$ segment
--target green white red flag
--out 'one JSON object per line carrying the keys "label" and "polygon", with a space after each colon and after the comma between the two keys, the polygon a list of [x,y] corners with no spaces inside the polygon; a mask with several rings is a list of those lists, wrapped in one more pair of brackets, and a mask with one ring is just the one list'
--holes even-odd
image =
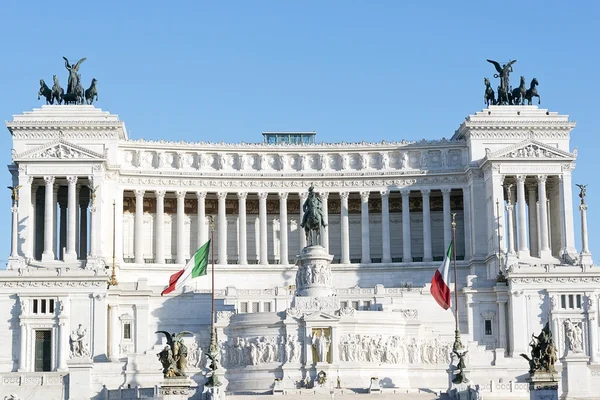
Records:
{"label": "green white red flag", "polygon": [[207,273],[208,258],[210,246],[210,239],[205,244],[198,249],[194,255],[188,262],[183,269],[172,275],[169,280],[169,284],[167,288],[161,292],[161,296],[182,288],[185,284],[194,278],[208,274]]}
{"label": "green white red flag", "polygon": [[448,248],[442,264],[435,273],[432,279],[430,291],[437,303],[446,311],[451,305],[450,299],[451,297],[450,293],[449,280],[450,260],[452,259],[453,245],[453,241]]}

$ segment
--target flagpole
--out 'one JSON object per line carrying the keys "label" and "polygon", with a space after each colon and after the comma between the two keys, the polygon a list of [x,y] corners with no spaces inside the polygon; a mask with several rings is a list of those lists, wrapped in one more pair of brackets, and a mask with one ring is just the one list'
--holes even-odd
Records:
{"label": "flagpole", "polygon": [[453,234],[452,245],[453,263],[454,277],[454,283],[455,305],[455,341],[453,345],[454,350],[462,349],[463,347],[461,340],[459,327],[458,316],[458,300],[457,279],[456,256],[456,213],[452,213],[452,230]]}
{"label": "flagpole", "polygon": [[214,250],[214,229],[215,231],[214,217],[211,215],[209,216],[210,220],[211,244],[211,261],[212,265],[211,270],[211,277],[212,281],[211,286],[211,333],[214,328],[215,313],[214,306],[215,296],[214,298],[215,277],[215,273]]}
{"label": "flagpole", "polygon": [[[211,261],[212,265],[211,276],[211,332],[209,350],[207,354],[211,360],[210,369],[211,373],[209,379],[205,385],[213,388],[221,385],[219,378],[216,374],[216,372],[219,368],[219,348],[217,342],[217,333],[215,323],[215,267],[214,244],[214,231],[215,229],[214,216],[209,214],[210,223],[211,241]],[[215,388],[212,393],[213,399],[217,399],[220,397]]]}

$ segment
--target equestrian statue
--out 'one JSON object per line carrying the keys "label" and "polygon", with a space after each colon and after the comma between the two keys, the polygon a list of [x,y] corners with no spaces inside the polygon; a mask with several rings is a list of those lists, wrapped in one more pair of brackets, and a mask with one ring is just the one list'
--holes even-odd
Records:
{"label": "equestrian statue", "polygon": [[308,196],[303,205],[303,217],[301,225],[305,232],[307,246],[313,246],[320,245],[320,237],[321,227],[326,227],[327,225],[324,218],[321,198],[317,197],[314,191],[314,187],[311,185],[308,190]]}

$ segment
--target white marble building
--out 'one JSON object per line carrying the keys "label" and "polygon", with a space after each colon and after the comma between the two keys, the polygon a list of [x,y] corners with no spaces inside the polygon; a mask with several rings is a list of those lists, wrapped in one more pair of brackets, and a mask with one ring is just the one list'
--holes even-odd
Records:
{"label": "white marble building", "polygon": [[[162,378],[156,354],[163,344],[156,330],[195,332],[190,339],[190,375],[201,385],[202,350],[208,346],[210,318],[210,278],[198,278],[182,293],[160,297],[169,279],[210,236],[209,217],[214,216],[217,324],[228,391],[269,390],[276,377],[291,392],[295,382],[324,370],[346,388],[367,388],[373,376],[385,388],[447,390],[450,347],[454,332],[453,313],[441,309],[429,294],[429,283],[452,238],[451,214],[455,213],[460,329],[469,348],[468,375],[488,397],[527,397],[527,362],[518,355],[529,352],[529,341],[549,320],[560,352],[557,367],[562,392],[569,396],[594,394],[600,378],[598,327],[600,270],[592,265],[586,237],[582,249],[575,248],[574,218],[581,218],[579,200],[574,204],[572,174],[577,152],[570,148],[570,132],[576,125],[565,116],[533,106],[492,106],[465,119],[450,140],[322,144],[227,144],[129,140],[124,123],[115,115],[91,106],[47,106],[15,116],[7,125],[13,139],[13,163],[8,167],[18,194],[12,212],[12,243],[8,269],[0,272],[0,398],[12,394],[20,398],[42,393],[46,399],[62,398],[76,376],[91,398],[104,398],[107,390],[155,386]],[[328,224],[322,243],[333,257],[332,280],[336,296],[292,303],[296,276],[295,258],[306,243],[299,226],[304,196],[312,183],[324,203]],[[69,341],[83,331],[84,357],[73,357]],[[318,352],[310,344],[324,334],[327,345]],[[106,285],[114,264],[118,286]],[[497,282],[499,266],[506,270],[507,283]]]}

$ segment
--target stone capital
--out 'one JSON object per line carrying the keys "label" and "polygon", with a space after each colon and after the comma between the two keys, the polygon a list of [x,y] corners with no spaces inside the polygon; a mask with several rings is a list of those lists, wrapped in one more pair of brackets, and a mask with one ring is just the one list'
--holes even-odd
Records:
{"label": "stone capital", "polygon": [[400,192],[402,197],[404,197],[408,198],[411,192],[411,190],[409,189],[401,189]]}
{"label": "stone capital", "polygon": [[361,191],[360,193],[361,199],[363,202],[367,202],[369,198],[370,192],[368,191]]}
{"label": "stone capital", "polygon": [[319,197],[324,200],[327,200],[329,195],[329,192],[319,192]]}
{"label": "stone capital", "polygon": [[308,195],[308,193],[306,192],[300,192],[299,195],[300,199],[303,201],[307,199]]}
{"label": "stone capital", "polygon": [[166,192],[165,190],[156,190],[155,193],[156,198],[159,199],[164,199]]}
{"label": "stone capital", "polygon": [[176,196],[178,200],[183,199],[184,199],[186,195],[186,191],[176,191]]}
{"label": "stone capital", "polygon": [[343,191],[345,192],[339,192],[340,198],[345,201],[346,200],[348,200],[349,196],[349,192]]}
{"label": "stone capital", "polygon": [[76,176],[67,176],[67,179],[69,186],[73,186],[76,185],[78,177]]}
{"label": "stone capital", "polygon": [[278,193],[279,199],[284,201],[287,200],[289,193],[287,192],[280,192]]}
{"label": "stone capital", "polygon": [[537,175],[537,179],[538,183],[542,184],[546,182],[547,179],[547,175]]}
{"label": "stone capital", "polygon": [[238,201],[239,200],[244,200],[244,202],[247,198],[248,194],[247,192],[237,192]]}
{"label": "stone capital", "polygon": [[262,192],[258,193],[259,200],[264,201],[266,201],[268,197],[269,193],[267,192]]}
{"label": "stone capital", "polygon": [[202,201],[206,199],[207,193],[203,191],[196,191],[196,195],[198,200],[202,200]]}
{"label": "stone capital", "polygon": [[144,196],[145,190],[141,189],[136,189],[135,191],[134,189],[135,197],[138,198],[143,198]]}
{"label": "stone capital", "polygon": [[431,189],[427,188],[423,189],[420,189],[421,192],[423,197],[429,197],[431,192]]}
{"label": "stone capital", "polygon": [[516,177],[515,178],[518,184],[524,184],[526,179],[526,175],[516,175]]}
{"label": "stone capital", "polygon": [[443,195],[449,195],[451,193],[452,189],[450,188],[442,188],[441,191]]}
{"label": "stone capital", "polygon": [[45,182],[46,186],[51,186],[53,185],[55,181],[55,177],[53,176],[44,176],[43,178]]}
{"label": "stone capital", "polygon": [[218,199],[221,200],[225,200],[227,196],[228,193],[226,192],[217,192]]}
{"label": "stone capital", "polygon": [[386,189],[387,190],[382,190],[381,189],[380,194],[383,200],[383,198],[388,198],[390,193],[390,191]]}

